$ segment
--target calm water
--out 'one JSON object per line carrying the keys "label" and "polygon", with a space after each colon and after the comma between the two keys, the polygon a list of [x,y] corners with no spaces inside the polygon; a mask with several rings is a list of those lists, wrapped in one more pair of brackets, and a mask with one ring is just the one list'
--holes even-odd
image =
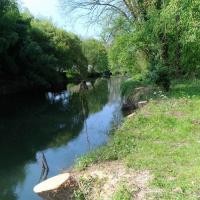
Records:
{"label": "calm water", "polygon": [[69,86],[68,90],[58,93],[49,93],[39,96],[31,95],[10,97],[0,99],[0,191],[0,200],[38,200],[40,198],[32,192],[33,186],[39,182],[41,175],[41,167],[36,159],[37,155],[43,152],[46,158],[49,168],[48,178],[61,172],[61,171],[70,167],[74,164],[75,159],[93,149],[107,142],[109,138],[109,132],[113,126],[118,125],[122,118],[122,114],[120,110],[121,99],[120,94],[120,78],[114,78],[109,80],[99,79],[89,85],[90,89],[87,93],[81,94],[77,92],[77,86]]}

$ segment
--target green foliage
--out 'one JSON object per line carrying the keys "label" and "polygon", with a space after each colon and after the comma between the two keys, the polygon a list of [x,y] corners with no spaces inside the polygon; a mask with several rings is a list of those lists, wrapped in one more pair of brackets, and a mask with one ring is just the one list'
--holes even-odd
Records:
{"label": "green foliage", "polygon": [[57,28],[50,22],[46,20],[39,20],[35,19],[28,13],[20,13],[17,4],[14,0],[3,0],[0,4],[0,77],[4,84],[8,84],[8,80],[14,84],[17,82],[24,85],[34,87],[50,87],[58,83],[62,82],[63,78],[62,72],[67,71],[75,71],[77,75],[84,78],[87,74],[87,60],[83,53],[80,39],[76,35]]}
{"label": "green foliage", "polygon": [[101,38],[102,38],[104,42],[106,42],[114,40],[116,36],[122,35],[126,33],[130,33],[132,28],[132,23],[129,22],[131,21],[126,21],[128,20],[123,18],[125,17],[119,16],[116,18],[114,18],[112,22],[110,22],[110,18],[108,19],[105,18],[104,23],[104,28],[101,34]]}
{"label": "green foliage", "polygon": [[149,70],[149,72],[146,78],[148,79],[146,80],[152,81],[158,85],[160,85],[165,91],[169,91],[170,87],[171,77],[170,79],[170,74],[169,70],[170,71],[168,67],[160,64],[161,65],[158,65],[152,66],[151,70]]}
{"label": "green foliage", "polygon": [[137,86],[141,86],[143,82],[142,81],[141,79],[131,78],[128,79],[122,83],[121,88],[122,97],[123,96],[127,96],[131,94],[132,94],[132,93]]}
{"label": "green foliage", "polygon": [[109,51],[109,61],[110,67],[112,71],[124,72],[128,72],[128,73],[133,75],[134,76],[140,74],[145,74],[147,67],[147,63],[145,54],[141,51],[136,49],[136,46],[134,46],[135,40],[136,40],[134,35],[130,33],[125,33],[125,34],[117,36],[114,41]]}
{"label": "green foliage", "polygon": [[[200,32],[199,28],[200,18],[200,2],[197,0],[191,1],[187,0],[183,0],[179,1],[175,0],[176,1],[170,1],[169,5],[166,8],[161,14],[162,19],[166,25],[167,27],[167,33],[173,35],[174,39],[179,41],[175,42],[180,42],[181,48],[181,63],[183,72],[184,72],[190,75],[192,74],[198,76],[199,76],[200,46],[199,44],[200,40]],[[180,17],[178,25],[175,20],[178,15]],[[178,31],[180,32],[179,37],[179,38],[175,37]]]}
{"label": "green foliage", "polygon": [[[194,76],[198,77],[200,74],[199,68],[200,56],[200,31],[199,27],[200,17],[200,1],[196,0],[192,1],[188,0],[169,0],[165,1],[157,0],[151,0],[149,1],[134,1],[134,10],[132,10],[135,14],[133,18],[129,22],[129,29],[127,29],[127,25],[128,21],[124,20],[124,27],[122,24],[115,22],[118,20],[112,21],[112,28],[114,29],[105,28],[107,35],[112,34],[115,29],[115,33],[112,39],[109,54],[109,61],[112,71],[120,70],[129,72],[131,75],[140,74],[144,76],[146,73],[151,80],[159,84],[164,85],[159,79],[163,79],[163,68],[168,79],[185,76]],[[143,64],[139,65],[137,64],[137,60],[146,60]],[[130,4],[126,6],[131,10]],[[142,54],[139,58],[138,54]],[[120,20],[121,16],[118,17]]]}
{"label": "green foliage", "polygon": [[88,63],[91,67],[92,68],[88,70],[91,71],[102,72],[108,70],[108,64],[107,51],[105,47],[102,42],[99,41],[94,39],[87,39],[89,40],[84,40],[82,43],[84,55],[85,55],[88,61]]}

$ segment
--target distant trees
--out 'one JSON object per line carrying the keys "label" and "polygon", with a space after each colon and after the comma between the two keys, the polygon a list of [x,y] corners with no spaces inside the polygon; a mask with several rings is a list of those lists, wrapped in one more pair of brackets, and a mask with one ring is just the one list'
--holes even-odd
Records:
{"label": "distant trees", "polygon": [[[34,41],[38,43],[40,43],[40,45],[44,51],[44,52],[48,52],[48,55],[51,55],[53,59],[52,61],[54,62],[54,67],[57,71],[61,72],[66,71],[70,71],[76,69],[77,74],[81,75],[79,76],[84,76],[87,72],[87,60],[83,53],[81,44],[81,40],[75,35],[71,33],[67,33],[67,32],[61,29],[59,29],[52,25],[49,21],[33,20],[32,23],[32,28],[31,35]],[[46,63],[47,65],[48,61],[48,59]]]}
{"label": "distant trees", "polygon": [[[104,22],[106,21],[103,34],[104,41],[107,41],[110,47],[109,50],[109,63],[112,70],[128,71],[134,75],[139,73],[145,74],[151,80],[157,83],[173,78],[188,76],[200,76],[199,64],[200,60],[200,30],[199,26],[200,18],[200,0],[118,0],[96,0],[92,1],[86,0],[72,0],[70,1],[72,9],[84,9],[86,13],[90,16],[90,22],[92,23],[97,21]],[[148,61],[148,65],[145,67],[137,63],[140,57],[144,59],[145,65]]]}
{"label": "distant trees", "polygon": [[109,50],[109,62],[111,71],[116,72],[126,73],[126,72],[132,75],[144,75],[147,71],[148,65],[147,61],[147,57],[144,53],[144,52],[140,50],[136,50],[134,46],[130,45],[135,43],[135,38],[131,36],[133,35],[130,33],[125,33],[127,34],[120,35],[115,38],[112,45]]}
{"label": "distant trees", "polygon": [[102,72],[108,70],[108,60],[107,51],[103,43],[100,41],[93,39],[86,39],[88,40],[83,40],[82,46],[84,54],[86,57],[88,61],[88,65],[90,66],[90,71]]}

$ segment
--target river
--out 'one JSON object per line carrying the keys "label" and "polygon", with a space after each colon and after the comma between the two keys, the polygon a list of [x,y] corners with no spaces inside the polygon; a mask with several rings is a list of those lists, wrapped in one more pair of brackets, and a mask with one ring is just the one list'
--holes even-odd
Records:
{"label": "river", "polygon": [[[105,144],[109,139],[109,133],[114,126],[118,126],[123,118],[120,107],[121,104],[120,89],[121,78],[113,78],[109,79],[98,79],[92,82],[88,82],[89,90],[83,93],[78,93],[78,86],[69,84],[66,90],[59,92],[49,92],[44,94],[38,95],[33,94],[29,95],[18,95],[7,97],[2,97],[0,100],[0,193],[0,200],[38,200],[40,199],[32,190],[35,184],[41,181],[42,178],[54,176],[72,166],[77,158],[96,148],[101,145]],[[49,169],[48,174],[41,174],[41,168],[37,159],[37,155],[41,155],[41,151],[45,155]]]}

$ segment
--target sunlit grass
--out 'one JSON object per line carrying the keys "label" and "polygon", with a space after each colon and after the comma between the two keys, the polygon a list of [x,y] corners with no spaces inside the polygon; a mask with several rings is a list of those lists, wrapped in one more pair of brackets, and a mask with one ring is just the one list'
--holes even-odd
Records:
{"label": "sunlit grass", "polygon": [[131,118],[126,119],[122,127],[116,131],[108,145],[101,148],[85,157],[81,158],[77,163],[77,166],[81,169],[93,163],[101,162],[107,160],[122,160],[129,167],[139,170],[150,170],[150,171],[154,177],[150,184],[152,188],[156,187],[163,191],[158,194],[154,194],[151,198],[158,199],[200,199],[200,112],[200,80],[184,81],[173,83],[171,92],[163,99],[151,100],[147,106],[140,110],[138,110],[136,115]]}
{"label": "sunlit grass", "polygon": [[126,186],[127,185],[121,184],[117,189],[117,190],[113,196],[112,200],[131,200],[132,198],[132,193],[131,189]]}

